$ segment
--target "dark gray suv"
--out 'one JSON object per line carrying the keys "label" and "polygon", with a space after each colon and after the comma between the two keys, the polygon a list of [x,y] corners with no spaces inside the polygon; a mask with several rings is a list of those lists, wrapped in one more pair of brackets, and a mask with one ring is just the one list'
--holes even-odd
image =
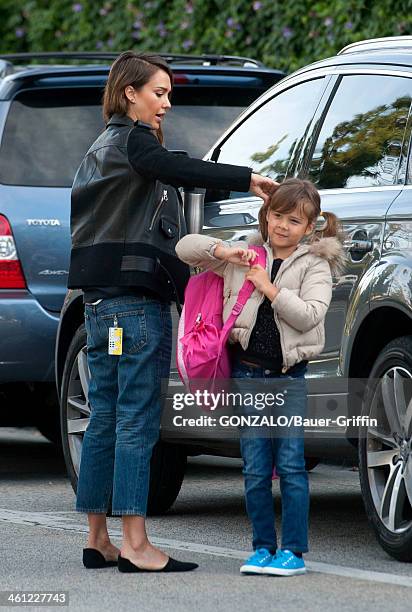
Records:
{"label": "dark gray suv", "polygon": [[[338,214],[346,236],[347,264],[342,274],[334,279],[332,303],[326,318],[326,343],[323,353],[309,364],[309,413],[316,416],[322,404],[332,413],[337,408],[348,417],[345,425],[307,430],[306,447],[307,457],[346,457],[359,462],[361,489],[368,517],[383,548],[399,560],[412,561],[412,205],[412,159],[410,153],[412,126],[412,42],[410,37],[362,41],[346,47],[337,56],[307,66],[282,80],[253,103],[213,145],[205,158],[214,161],[252,166],[255,171],[278,180],[292,176],[309,177],[321,192],[323,209]],[[85,355],[85,339],[79,295],[68,295],[60,324],[60,337],[57,349],[57,375],[61,396],[63,439],[68,467],[75,487],[82,436],[90,412],[87,400],[88,376]],[[164,510],[174,501],[182,482],[186,456],[201,453],[240,456],[236,442],[206,437],[200,427],[176,443],[174,428],[163,427],[160,442],[153,459],[151,509]],[[239,239],[256,230],[260,201],[249,193],[205,193],[203,232],[228,240]],[[171,389],[179,388],[175,367],[171,376]],[[359,416],[376,418],[378,425],[368,424]]]}

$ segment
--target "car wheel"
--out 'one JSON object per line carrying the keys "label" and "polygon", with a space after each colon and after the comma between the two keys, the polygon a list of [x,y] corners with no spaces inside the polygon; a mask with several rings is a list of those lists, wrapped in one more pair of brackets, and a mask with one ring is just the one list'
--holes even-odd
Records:
{"label": "car wheel", "polygon": [[184,477],[187,463],[187,455],[179,445],[169,444],[159,440],[154,448],[151,461],[150,484],[148,502],[148,513],[152,515],[163,514],[172,506],[180,491]]}
{"label": "car wheel", "polygon": [[[88,394],[90,375],[87,362],[86,329],[82,324],[78,329],[71,343],[67,353],[62,380],[61,395],[61,422],[62,446],[68,473],[73,488],[76,493],[79,472],[83,437],[89,422],[91,410],[88,399]],[[154,448],[151,461],[148,506],[148,513],[157,514],[167,511],[175,500],[180,490],[184,476],[187,460],[186,455],[180,447],[159,441]]]}
{"label": "car wheel", "polygon": [[305,468],[307,472],[311,471],[319,464],[320,460],[319,458],[311,457],[305,457]]}
{"label": "car wheel", "polygon": [[[371,417],[369,422],[359,429],[359,471],[361,488],[367,515],[379,542],[385,551],[400,561],[412,561],[412,451],[411,446],[412,424],[412,337],[401,337],[391,342],[381,351],[374,364],[369,378],[362,411],[362,417]],[[376,424],[372,423],[371,419],[376,419]]]}
{"label": "car wheel", "polygon": [[36,417],[35,424],[42,435],[60,449],[61,443],[59,404],[55,385],[37,386],[33,392],[33,397]]}
{"label": "car wheel", "polygon": [[87,361],[86,332],[85,326],[81,325],[74,336],[67,353],[62,379],[60,411],[61,409],[61,416],[62,447],[69,477],[73,488],[76,493],[79,472],[83,437],[89,423],[90,415],[90,408],[88,400],[88,392],[90,377]]}

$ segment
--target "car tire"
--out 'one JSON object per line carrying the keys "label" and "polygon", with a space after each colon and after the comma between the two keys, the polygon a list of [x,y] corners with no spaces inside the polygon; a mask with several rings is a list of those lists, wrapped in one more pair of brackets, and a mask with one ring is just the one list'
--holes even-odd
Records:
{"label": "car tire", "polygon": [[44,437],[55,445],[59,450],[61,447],[61,431],[60,422],[59,403],[55,385],[51,385],[47,388],[40,386],[34,390],[33,395],[36,417],[35,424],[37,428]]}
{"label": "car tire", "polygon": [[39,423],[36,423],[36,427],[41,434],[50,442],[54,444],[57,448],[57,449],[61,448],[60,423],[56,423],[57,427],[55,427],[47,422],[43,422]]}
{"label": "car tire", "polygon": [[305,468],[307,472],[309,472],[316,468],[320,461],[320,459],[315,457],[305,457]]}
{"label": "car tire", "polygon": [[406,336],[391,341],[379,354],[373,366],[369,377],[362,409],[362,417],[376,418],[376,426],[372,423],[363,424],[359,430],[359,474],[362,494],[368,519],[382,548],[390,555],[400,561],[412,561],[412,451],[411,447],[412,419],[412,337]]}
{"label": "car tire", "polygon": [[151,461],[150,482],[148,502],[148,513],[151,515],[157,515],[162,514],[168,511],[175,501],[180,491],[183,481],[186,469],[187,461],[187,455],[181,447],[173,444],[169,444],[159,440],[154,448]]}
{"label": "car tire", "polygon": [[[83,436],[88,424],[90,415],[90,408],[88,400],[88,392],[89,374],[87,366],[86,332],[85,326],[81,325],[76,332],[70,345],[67,354],[62,379],[60,408],[62,447],[68,474],[74,491],[77,492],[77,486]],[[174,502],[180,490],[184,477],[187,459],[186,454],[179,446],[159,441],[154,448],[151,461],[148,509],[148,514],[160,514],[166,512]]]}
{"label": "car tire", "polygon": [[88,383],[86,340],[86,331],[83,323],[77,330],[70,345],[66,356],[62,380],[60,399],[61,433],[63,453],[69,478],[74,491],[77,492],[78,473],[79,473],[83,436],[89,422],[90,410],[87,397]]}

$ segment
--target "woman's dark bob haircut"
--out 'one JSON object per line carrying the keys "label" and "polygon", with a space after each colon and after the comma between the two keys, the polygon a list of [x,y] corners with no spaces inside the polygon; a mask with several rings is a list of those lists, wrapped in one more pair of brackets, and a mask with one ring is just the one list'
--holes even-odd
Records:
{"label": "woman's dark bob haircut", "polygon": [[173,87],[173,74],[167,62],[162,58],[158,56],[145,53],[138,53],[130,50],[122,53],[116,58],[111,67],[103,98],[103,116],[106,124],[114,114],[126,115],[128,110],[128,102],[125,92],[125,88],[130,85],[137,90],[144,86],[159,69],[167,73],[170,79],[172,89]]}

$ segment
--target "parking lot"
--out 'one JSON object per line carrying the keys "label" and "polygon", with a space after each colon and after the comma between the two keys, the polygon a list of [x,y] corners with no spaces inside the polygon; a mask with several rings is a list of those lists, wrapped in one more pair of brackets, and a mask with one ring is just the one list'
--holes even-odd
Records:
{"label": "parking lot", "polygon": [[[342,446],[326,437],[328,423],[319,424],[319,437],[306,436],[308,458],[331,456],[311,471],[310,551],[305,557],[307,575],[288,579],[239,575],[239,566],[251,553],[251,529],[246,514],[240,460],[217,457],[235,452],[215,439],[192,437],[188,428],[175,445],[175,427],[162,426],[162,440],[153,453],[149,506],[165,514],[147,519],[150,540],[175,558],[196,561],[200,568],[189,575],[122,575],[114,568],[85,571],[80,559],[87,532],[86,516],[75,512],[73,487],[77,485],[83,438],[90,416],[89,390],[94,374],[88,367],[91,331],[86,332],[83,300],[99,303],[86,289],[119,286],[145,289],[169,301],[169,289],[163,294],[157,255],[175,258],[175,247],[184,232],[183,210],[188,233],[204,233],[203,239],[254,242],[262,201],[250,180],[222,189],[209,187],[203,195],[188,188],[178,195],[168,174],[154,177],[165,187],[157,195],[152,177],[121,154],[118,160],[130,188],[106,202],[118,201],[112,224],[102,215],[100,221],[110,232],[99,234],[99,216],[81,204],[70,210],[72,182],[86,150],[102,131],[101,97],[115,53],[0,55],[0,338],[0,403],[4,409],[0,432],[0,544],[2,552],[1,590],[66,591],[72,610],[127,610],[131,609],[204,610],[306,609],[367,610],[382,607],[391,611],[410,604],[412,581],[412,559],[412,263],[411,251],[412,125],[412,36],[354,42],[332,56],[288,74],[244,56],[166,56],[174,75],[173,110],[165,126],[166,148],[211,162],[245,167],[276,181],[306,177],[319,190],[322,204],[313,208],[311,248],[322,259],[322,239],[343,238],[344,263],[331,256],[332,298],[324,322],[291,317],[296,299],[300,309],[330,301],[320,292],[310,300],[296,274],[274,276],[275,291],[290,297],[274,305],[282,364],[309,360],[308,379],[323,388],[309,394],[309,417],[323,401],[332,412],[340,401],[349,418]],[[298,245],[285,217],[282,231],[267,235],[273,257],[287,260]],[[102,247],[108,259],[87,255],[79,268],[91,274],[68,283],[70,245],[76,248]],[[149,344],[145,312],[139,312],[140,323],[125,337],[124,354],[135,354]],[[128,116],[114,119],[111,127],[121,126],[124,151],[137,115],[135,101],[128,99]],[[151,110],[152,126],[160,125],[170,104],[167,80],[159,95],[165,100]],[[145,207],[137,208],[142,177],[154,190]],[[224,281],[223,293],[226,311],[236,304],[236,289]],[[149,246],[153,277],[145,278],[139,254]],[[110,517],[109,526],[114,544],[121,545],[121,519]],[[121,317],[117,309],[102,315],[104,333]],[[273,483],[276,517],[281,517],[279,481]],[[216,453],[189,458],[184,484],[177,499],[188,453]],[[110,146],[122,150],[107,135],[93,154]],[[352,465],[356,439],[359,445],[359,470]],[[282,330],[293,333],[293,344],[282,342]],[[304,352],[306,332],[314,332],[307,346],[316,347]],[[176,364],[173,360],[170,384],[177,381]],[[194,312],[198,323],[207,299]],[[178,318],[174,308],[173,329],[176,337]],[[77,229],[87,229],[80,241]],[[49,440],[63,444],[60,451]],[[296,353],[289,361],[290,345]]]}
{"label": "parking lot", "polygon": [[[335,610],[369,610],[378,606],[392,611],[411,605],[412,567],[396,561],[385,554],[376,542],[367,522],[360,493],[357,472],[348,465],[319,465],[310,475],[311,498],[310,533],[310,553],[306,555],[308,571],[307,576],[290,578],[248,577],[239,575],[240,561],[250,553],[250,530],[244,507],[240,460],[199,457],[190,460],[182,491],[168,515],[148,519],[148,529],[152,540],[176,558],[197,561],[201,567],[191,575],[125,576],[113,568],[102,570],[85,570],[81,563],[81,549],[85,545],[86,517],[74,511],[74,495],[65,473],[64,464],[59,452],[34,429],[17,430],[9,428],[0,430],[0,491],[0,546],[2,554],[1,590],[63,590],[69,592],[70,607],[77,610],[128,610],[133,608],[147,610],[166,605],[168,610],[252,610],[268,606],[272,609],[295,609],[301,606],[314,611],[333,605]],[[109,522],[114,543],[120,544],[120,520],[112,517]],[[275,509],[280,512],[279,483],[274,482]]]}

